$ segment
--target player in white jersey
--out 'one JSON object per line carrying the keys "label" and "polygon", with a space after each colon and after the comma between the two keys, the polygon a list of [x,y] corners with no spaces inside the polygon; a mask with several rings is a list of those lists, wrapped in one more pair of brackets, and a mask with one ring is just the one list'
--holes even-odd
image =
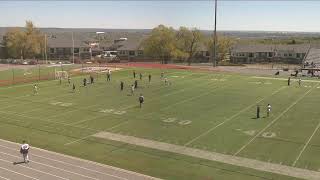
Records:
{"label": "player in white jersey", "polygon": [[268,118],[271,111],[271,105],[269,103],[267,106],[267,116]]}
{"label": "player in white jersey", "polygon": [[35,95],[39,94],[38,93],[38,86],[35,84],[33,88],[34,94]]}
{"label": "player in white jersey", "polygon": [[28,163],[29,161],[28,152],[30,147],[29,146],[24,140],[22,146],[21,144],[20,152],[22,155],[25,163]]}

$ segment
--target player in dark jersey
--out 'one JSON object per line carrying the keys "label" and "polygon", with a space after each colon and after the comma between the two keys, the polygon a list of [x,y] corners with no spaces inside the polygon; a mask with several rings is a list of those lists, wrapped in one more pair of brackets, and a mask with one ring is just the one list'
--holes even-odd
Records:
{"label": "player in dark jersey", "polygon": [[120,83],[120,90],[123,91],[124,86],[124,82],[122,80]]}
{"label": "player in dark jersey", "polygon": [[144,103],[144,98],[142,94],[141,93],[139,98],[140,108],[142,108],[142,104]]}
{"label": "player in dark jersey", "polygon": [[148,75],[149,83],[151,82],[151,74]]}

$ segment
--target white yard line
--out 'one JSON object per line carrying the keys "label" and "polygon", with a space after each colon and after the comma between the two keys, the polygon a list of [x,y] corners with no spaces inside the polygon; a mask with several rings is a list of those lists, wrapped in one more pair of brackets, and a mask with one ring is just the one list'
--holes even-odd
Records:
{"label": "white yard line", "polygon": [[162,142],[129,136],[122,135],[114,133],[106,132],[101,132],[94,135],[96,137],[124,143],[153,149],[174,153],[180,154],[193,157],[199,158],[207,160],[214,161],[241,167],[249,168],[260,171],[264,172],[268,172],[288,176],[305,179],[314,180],[319,180],[320,172],[304,169],[266,162],[247,158],[234,156],[193,148],[177,145]]}
{"label": "white yard line", "polygon": [[272,125],[286,113],[301,100],[315,88],[317,86],[314,86],[314,87],[310,89],[294,102],[288,107],[278,116],[273,120],[264,128],[251,139],[244,145],[235,153],[234,154],[235,157],[237,155],[250,144],[259,136],[268,128]]}
{"label": "white yard line", "polygon": [[36,180],[41,180],[30,176],[28,176],[23,174],[12,170],[6,168],[0,167],[0,169],[2,169],[9,172],[23,176],[28,178]]}
{"label": "white yard line", "polygon": [[[33,170],[34,171],[38,172],[51,176],[55,177],[60,179],[69,180],[69,179],[64,178],[50,173],[39,170],[26,166],[22,166],[21,164],[18,164],[16,165],[22,167]],[[0,161],[11,163],[13,162],[5,160],[3,160],[5,159],[0,159]],[[36,179],[35,177],[34,179]]]}
{"label": "white yard line", "polygon": [[0,179],[9,180],[11,179],[5,178],[7,177],[0,176]]}
{"label": "white yard line", "polygon": [[65,146],[73,144],[85,139],[92,136],[92,133],[91,135],[85,136],[81,138],[77,139],[73,141],[71,141],[67,143],[64,144]]}
{"label": "white yard line", "polygon": [[[280,78],[266,77],[254,76],[250,78],[262,79],[275,80],[287,81],[289,79],[285,78]],[[319,83],[320,81],[314,80],[302,80],[302,82],[310,82]],[[291,81],[299,81],[299,79],[296,79],[292,78]]]}
{"label": "white yard line", "polygon": [[[93,165],[97,166],[114,170],[125,173],[139,176],[151,179],[159,179],[157,178],[156,178],[142,174],[135,172],[119,168],[116,167],[103,164],[79,158],[67,155],[58,153],[35,147],[32,147],[32,149],[33,149],[44,152],[46,153],[55,155],[79,161]],[[18,143],[13,142],[1,139],[0,140],[1,141],[7,143],[8,143],[18,146],[16,147],[20,147],[20,144]]]}
{"label": "white yard line", "polygon": [[316,133],[320,127],[320,121],[310,137],[307,141],[297,157],[292,165],[293,166],[295,166],[297,162],[300,158],[302,154],[305,150],[306,148],[309,144],[311,140]]}
{"label": "white yard line", "polygon": [[215,126],[204,132],[198,136],[196,137],[184,144],[184,146],[187,146],[191,144],[202,137],[205,136],[220,126],[221,126],[229,121],[230,121],[242,113],[246,111],[262,101],[272,96],[280,91],[286,87],[287,86],[282,86],[282,87],[273,92],[272,94],[259,100],[258,101],[243,109],[238,112],[224,121]]}

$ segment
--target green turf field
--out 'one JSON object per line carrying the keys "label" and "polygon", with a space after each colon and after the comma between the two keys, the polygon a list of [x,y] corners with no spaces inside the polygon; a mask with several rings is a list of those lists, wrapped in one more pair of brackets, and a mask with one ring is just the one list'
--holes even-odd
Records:
{"label": "green turf field", "polygon": [[[71,87],[66,81],[61,85],[56,81],[45,81],[39,83],[39,95],[33,95],[33,84],[25,84],[8,87],[0,87],[0,138],[20,142],[25,138],[31,145],[135,171],[164,179],[238,179],[242,180],[261,179],[295,179],[295,178],[202,159],[123,143],[94,137],[91,135],[104,131],[162,142],[231,155],[318,171],[320,167],[320,149],[319,114],[320,84],[316,81],[303,81],[301,88],[296,81],[288,88],[286,80],[261,78],[231,74],[199,72],[193,72],[185,70],[165,70],[165,75],[172,84],[166,86],[160,79],[161,70],[157,69],[135,69],[137,73],[143,73],[143,80],[138,80],[138,88],[135,92],[134,96],[130,96],[129,86],[133,83],[132,69],[123,69],[117,72],[113,72],[111,82],[106,82],[106,75],[100,75],[96,78],[96,82],[85,87],[81,87],[84,76],[71,78],[76,85],[76,92],[72,93]],[[145,98],[144,106],[139,109],[138,98],[141,92]],[[258,103],[261,108],[261,119],[256,119],[256,107]],[[269,102],[272,106],[270,117],[266,117],[266,107]],[[125,83],[125,90],[120,92],[120,80]],[[149,84],[147,76],[152,73],[152,80]]]}

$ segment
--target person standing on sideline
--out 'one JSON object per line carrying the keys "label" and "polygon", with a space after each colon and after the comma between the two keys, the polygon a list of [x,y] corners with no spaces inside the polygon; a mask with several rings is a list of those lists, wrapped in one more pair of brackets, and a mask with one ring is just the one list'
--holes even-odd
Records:
{"label": "person standing on sideline", "polygon": [[132,83],[131,88],[131,96],[135,95],[134,94],[135,87]]}
{"label": "person standing on sideline", "polygon": [[135,89],[138,88],[138,81],[136,80],[135,79],[134,86]]}
{"label": "person standing on sideline", "polygon": [[93,84],[94,83],[94,79],[92,75],[90,75],[90,84]]}
{"label": "person standing on sideline", "polygon": [[291,81],[291,77],[289,77],[288,80],[288,86],[290,86]]}
{"label": "person standing on sideline", "polygon": [[28,153],[29,149],[29,145],[24,141],[23,141],[20,149],[20,153],[21,153],[23,157],[24,163],[28,163],[29,161]]}
{"label": "person standing on sideline", "polygon": [[123,81],[121,81],[120,84],[120,90],[123,91],[124,85]]}
{"label": "person standing on sideline", "polygon": [[68,83],[70,86],[71,83],[71,79],[69,75],[68,77]]}
{"label": "person standing on sideline", "polygon": [[34,93],[34,95],[37,95],[38,93],[38,88],[37,84],[35,84],[33,89]]}
{"label": "person standing on sideline", "polygon": [[74,94],[76,88],[74,82],[72,88]]}
{"label": "person standing on sideline", "polygon": [[85,77],[83,80],[83,86],[86,87],[87,83],[87,79]]}
{"label": "person standing on sideline", "polygon": [[134,69],[133,74],[134,80],[136,77],[136,73]]}
{"label": "person standing on sideline", "polygon": [[107,75],[107,81],[110,81],[111,79],[111,72],[108,68]]}
{"label": "person standing on sideline", "polygon": [[300,87],[301,85],[301,79],[300,77],[298,81],[299,85]]}
{"label": "person standing on sideline", "polygon": [[149,83],[151,82],[151,74],[148,75]]}
{"label": "person standing on sideline", "polygon": [[144,98],[142,94],[141,93],[139,98],[140,108],[142,108],[142,104],[144,103]]}
{"label": "person standing on sideline", "polygon": [[140,73],[139,76],[140,76],[140,80],[142,80],[142,73]]}
{"label": "person standing on sideline", "polygon": [[271,111],[271,105],[269,103],[267,106],[267,116],[268,118]]}
{"label": "person standing on sideline", "polygon": [[260,118],[260,107],[261,106],[257,105],[257,110],[256,117],[257,119]]}

